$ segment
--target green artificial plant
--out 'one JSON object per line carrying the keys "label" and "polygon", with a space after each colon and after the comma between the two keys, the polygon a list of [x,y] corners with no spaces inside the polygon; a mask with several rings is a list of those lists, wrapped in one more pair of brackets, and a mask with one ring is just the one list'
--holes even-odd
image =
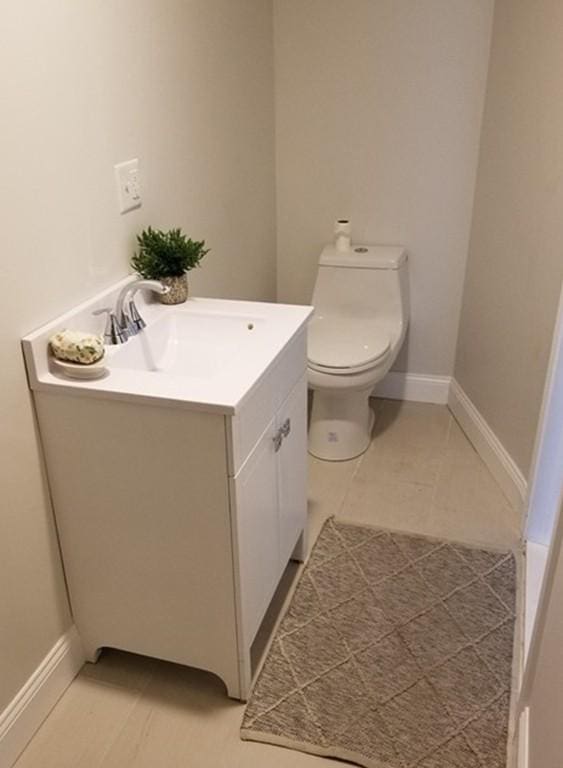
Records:
{"label": "green artificial plant", "polygon": [[159,280],[163,278],[178,277],[197,266],[210,249],[204,249],[205,241],[194,241],[184,235],[180,229],[172,229],[168,231],[154,230],[150,226],[137,237],[139,251],[131,258],[131,265],[142,278]]}

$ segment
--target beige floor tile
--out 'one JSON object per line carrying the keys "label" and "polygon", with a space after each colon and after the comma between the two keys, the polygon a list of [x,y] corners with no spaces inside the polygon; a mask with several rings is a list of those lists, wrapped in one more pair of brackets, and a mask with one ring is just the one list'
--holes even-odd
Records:
{"label": "beige floor tile", "polygon": [[498,509],[493,515],[488,509],[474,509],[465,516],[455,515],[449,510],[434,506],[430,515],[427,528],[423,533],[428,535],[468,544],[501,549],[510,549],[518,546],[521,537],[519,517],[509,508]]}
{"label": "beige floor tile", "polygon": [[461,456],[466,455],[478,455],[475,449],[453,416],[452,417],[451,424],[449,429],[447,445],[448,451],[451,454],[458,452]]}
{"label": "beige floor tile", "polygon": [[309,455],[308,524],[309,528],[308,543],[309,550],[313,544],[324,521],[329,517],[338,513],[341,507],[348,488],[362,458],[344,462],[332,462],[322,461]]}
{"label": "beige floor tile", "polygon": [[374,438],[370,447],[364,456],[354,478],[354,483],[370,481],[374,483],[383,483],[388,485],[395,483],[413,483],[433,487],[436,483],[445,455],[445,447],[431,447],[405,441],[401,443],[394,440],[386,441],[384,437],[379,441]]}
{"label": "beige floor tile", "polygon": [[111,686],[80,675],[72,683],[16,763],[16,768],[98,768],[102,765],[104,757],[122,730],[140,695],[138,691]]}
{"label": "beige floor tile", "polygon": [[483,509],[492,514],[507,507],[508,503],[500,489],[486,468],[477,456],[461,460],[456,456],[447,456],[444,461],[437,481],[434,501],[436,506],[449,510],[452,514],[464,519],[472,512],[478,509]]}
{"label": "beige floor tile", "polygon": [[431,486],[407,482],[390,483],[373,481],[368,478],[355,482],[350,488],[343,505],[337,517],[350,522],[359,522],[396,530],[425,533],[432,505],[433,490]]}
{"label": "beige floor tile", "polygon": [[433,405],[420,403],[384,400],[382,411],[374,430],[374,442],[391,443],[417,445],[427,448],[443,447],[447,441],[452,417],[446,406]]}
{"label": "beige floor tile", "polygon": [[481,544],[503,547],[514,546],[518,541],[520,530],[519,514],[513,510],[488,470],[446,407],[413,403],[395,403],[386,400],[372,443],[355,472],[338,515],[344,519],[401,530]]}
{"label": "beige floor tile", "polygon": [[[320,460],[308,454],[309,484],[308,501],[309,513],[309,548],[312,546],[324,521],[329,517],[339,513],[350,485],[353,481],[364,459],[366,454],[351,460],[338,462],[332,462]],[[384,400],[373,398],[369,402],[375,416],[374,433],[381,418],[385,404]]]}
{"label": "beige floor tile", "polygon": [[517,543],[520,533],[519,515],[511,506],[487,468],[454,420],[450,433],[446,455],[436,484],[430,520],[431,529],[429,533],[474,543],[504,547],[510,547]]}
{"label": "beige floor tile", "polygon": [[323,461],[309,455],[309,490],[308,495],[310,511],[317,513],[321,512],[325,517],[336,513],[341,505],[348,486],[361,460],[361,457],[353,460],[342,462],[333,462]]}
{"label": "beige floor tile", "polygon": [[513,510],[486,469],[472,463],[459,463],[446,461],[436,487],[430,520],[429,533],[472,543],[504,547],[516,545],[520,535],[520,523],[518,514]]}

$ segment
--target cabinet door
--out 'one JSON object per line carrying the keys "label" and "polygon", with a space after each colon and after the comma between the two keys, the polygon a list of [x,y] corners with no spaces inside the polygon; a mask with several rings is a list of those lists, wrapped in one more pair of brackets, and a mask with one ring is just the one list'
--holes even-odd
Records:
{"label": "cabinet door", "polygon": [[299,536],[306,525],[307,507],[307,388],[306,379],[304,376],[293,390],[278,412],[277,421],[277,428],[282,430],[285,435],[279,451],[277,452],[278,462],[279,528],[281,568],[285,567],[292,553]]}
{"label": "cabinet door", "polygon": [[235,556],[238,561],[238,590],[244,642],[249,646],[252,641],[276,588],[280,576],[279,563],[277,476],[276,454],[273,439],[275,432],[275,420],[272,420],[235,478],[231,479],[237,540],[235,548]]}

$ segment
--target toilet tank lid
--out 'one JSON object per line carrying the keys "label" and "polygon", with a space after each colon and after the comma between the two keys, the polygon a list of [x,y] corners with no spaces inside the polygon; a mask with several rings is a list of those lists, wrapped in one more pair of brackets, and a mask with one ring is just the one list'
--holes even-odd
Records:
{"label": "toilet tank lid", "polygon": [[372,269],[398,269],[407,260],[407,252],[403,246],[387,245],[371,245],[353,244],[348,251],[340,251],[332,244],[327,244],[323,249],[319,261],[320,266],[327,266]]}

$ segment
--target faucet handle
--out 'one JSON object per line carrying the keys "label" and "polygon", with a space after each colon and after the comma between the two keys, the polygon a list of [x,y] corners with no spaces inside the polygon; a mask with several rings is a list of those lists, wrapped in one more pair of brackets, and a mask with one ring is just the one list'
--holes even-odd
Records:
{"label": "faucet handle", "polygon": [[118,325],[121,330],[126,333],[128,337],[132,336],[137,334],[137,327],[133,324],[132,319],[126,309],[122,305],[119,315],[116,315]]}
{"label": "faucet handle", "polygon": [[123,343],[128,339],[128,330],[120,328],[119,324],[115,315],[110,307],[104,307],[93,311],[91,315],[98,316],[106,313],[107,315],[106,323],[103,336],[104,336],[104,343],[113,345]]}
{"label": "faucet handle", "polygon": [[140,314],[135,303],[135,296],[138,290],[144,288],[149,289],[158,294],[164,295],[170,292],[170,287],[157,280],[139,279],[129,285],[130,298],[128,308],[128,317],[130,321],[130,327],[129,331],[131,335],[135,335],[141,331],[146,327],[146,323]]}
{"label": "faucet handle", "polygon": [[146,323],[139,313],[137,308],[133,299],[130,300],[129,307],[129,314],[131,321],[137,332],[145,328],[146,327]]}

